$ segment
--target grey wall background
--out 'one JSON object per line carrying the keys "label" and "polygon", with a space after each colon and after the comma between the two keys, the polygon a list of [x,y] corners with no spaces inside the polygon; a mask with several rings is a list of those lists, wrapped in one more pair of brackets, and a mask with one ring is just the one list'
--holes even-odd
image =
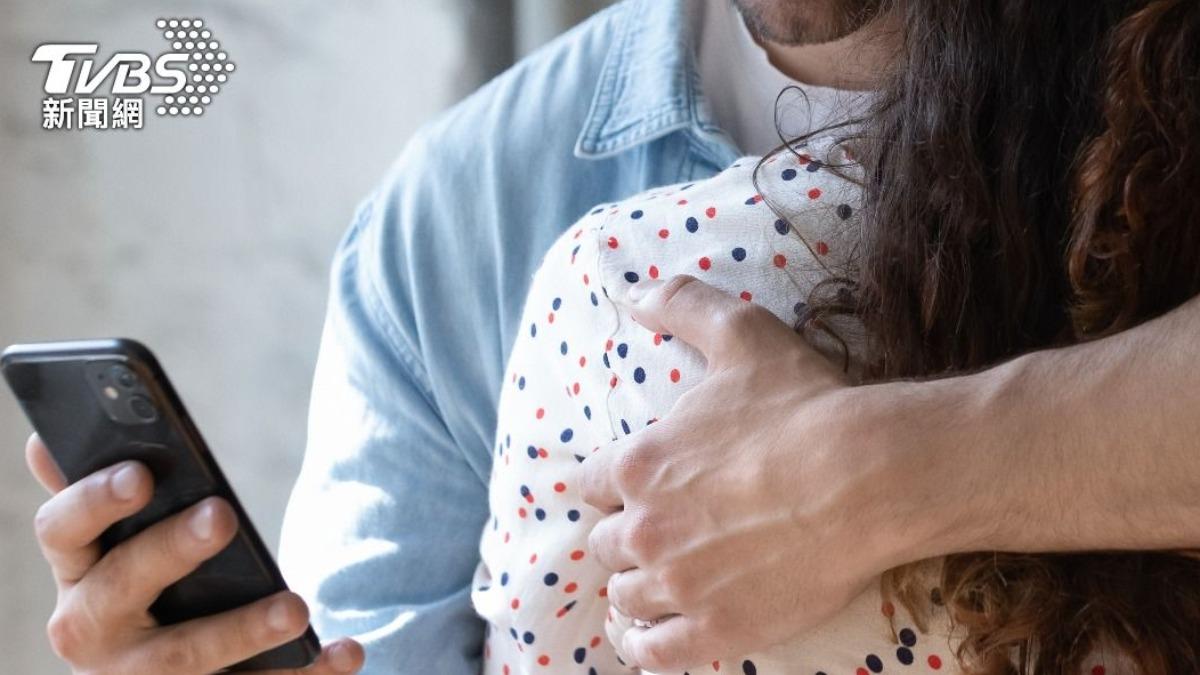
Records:
{"label": "grey wall background", "polygon": [[[358,200],[365,195],[416,128],[508,64],[595,9],[603,0],[403,0],[330,3],[314,0],[235,0],[190,2],[66,2],[62,0],[6,0],[0,4],[0,343],[120,334],[141,338],[156,350],[270,546],[275,547],[283,509],[302,454],[309,383],[324,309],[328,260]],[[44,67],[28,61],[36,45],[46,42],[99,42],[101,58],[118,49],[159,53],[165,45],[153,24],[158,16],[202,17],[239,68],[201,118],[157,118],[149,114],[143,131],[45,131],[40,127]],[[65,673],[46,645],[43,626],[54,604],[54,589],[31,532],[32,516],[44,496],[23,465],[22,450],[29,428],[5,390],[0,396],[0,647],[4,673]]]}

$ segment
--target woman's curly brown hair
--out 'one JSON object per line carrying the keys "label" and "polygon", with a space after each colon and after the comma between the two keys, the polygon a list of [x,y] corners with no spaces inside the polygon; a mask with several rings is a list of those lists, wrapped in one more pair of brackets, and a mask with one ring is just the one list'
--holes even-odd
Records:
{"label": "woman's curly brown hair", "polygon": [[[1200,0],[893,0],[886,9],[900,18],[904,47],[873,111],[856,134],[866,172],[862,255],[838,282],[853,293],[853,303],[818,286],[801,330],[820,329],[826,316],[853,313],[868,328],[868,379],[928,378],[981,369],[1031,350],[1097,339],[1153,318],[1200,294]],[[1200,560],[1175,552],[1106,552],[1025,555],[985,552],[948,556],[938,589],[916,589],[915,568],[901,567],[884,575],[884,591],[902,600],[917,617],[927,615],[931,590],[965,636],[957,653],[964,672],[983,675],[1080,675],[1091,650],[1102,646],[1128,655],[1139,675],[1200,674]]]}

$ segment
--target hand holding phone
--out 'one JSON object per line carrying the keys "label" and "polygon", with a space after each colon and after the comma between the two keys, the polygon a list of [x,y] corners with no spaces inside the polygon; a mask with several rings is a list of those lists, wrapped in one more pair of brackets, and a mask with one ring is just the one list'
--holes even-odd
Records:
{"label": "hand holding phone", "polygon": [[[339,675],[357,672],[363,661],[362,647],[349,640],[335,642],[319,652],[303,600],[286,590],[268,554],[264,564],[260,541],[204,448],[187,448],[205,463],[203,478],[219,488],[181,495],[179,478],[166,465],[192,467],[151,452],[106,463],[108,451],[129,455],[128,442],[116,444],[96,426],[125,425],[139,433],[166,439],[163,425],[192,435],[174,392],[164,389],[165,378],[146,352],[119,363],[138,375],[138,383],[121,382],[125,371],[111,368],[112,352],[128,352],[129,343],[106,342],[98,360],[94,343],[86,343],[89,356],[69,355],[76,363],[64,369],[41,369],[35,383],[15,381],[32,377],[31,371],[14,375],[10,367],[16,360],[7,352],[4,370],[15,390],[35,384],[58,393],[49,397],[26,389],[17,393],[35,425],[58,435],[53,454],[37,434],[27,443],[26,456],[32,472],[54,495],[39,509],[35,522],[36,534],[59,587],[58,602],[47,629],[54,650],[78,672],[200,675],[221,670],[276,668],[275,674]],[[106,422],[69,394],[55,389],[71,379],[54,376],[74,370],[92,375],[101,371],[87,364],[101,361],[112,385],[126,387],[122,396],[110,397],[124,408],[105,412]],[[72,434],[79,435],[81,447],[63,447]],[[107,383],[96,389],[104,397]]]}

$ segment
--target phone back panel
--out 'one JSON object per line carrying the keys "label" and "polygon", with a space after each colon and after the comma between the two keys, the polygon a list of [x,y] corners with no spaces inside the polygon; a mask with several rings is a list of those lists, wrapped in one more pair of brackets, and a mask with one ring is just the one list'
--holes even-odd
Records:
{"label": "phone back panel", "polygon": [[[130,340],[101,340],[72,343],[52,343],[9,348],[0,362],[8,382],[29,420],[42,438],[69,483],[116,463],[132,459],[146,464],[156,480],[153,499],[143,510],[115,524],[101,536],[101,545],[106,551],[147,527],[212,495],[227,499],[239,517],[240,525],[235,541],[188,576],[164,590],[150,611],[164,625],[230,610],[287,588],[282,576],[157,362],[146,348]],[[116,420],[100,399],[106,387],[117,386],[104,381],[114,366],[123,366],[136,375],[138,396],[148,399],[156,412],[154,419]],[[305,636],[239,664],[237,670],[294,667],[310,664],[320,650],[311,628]]]}

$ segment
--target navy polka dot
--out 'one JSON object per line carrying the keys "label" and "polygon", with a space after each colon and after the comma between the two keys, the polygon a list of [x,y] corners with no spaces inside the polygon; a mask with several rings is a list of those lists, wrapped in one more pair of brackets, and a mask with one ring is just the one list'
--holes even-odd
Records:
{"label": "navy polka dot", "polygon": [[585,405],[583,408],[583,412],[585,416],[586,419],[590,420],[591,418],[591,413],[590,406]]}
{"label": "navy polka dot", "polygon": [[622,359],[626,358],[628,351],[628,345],[625,343],[620,343],[617,347],[617,353]]}
{"label": "navy polka dot", "polygon": [[507,585],[509,577],[507,572],[503,572],[501,576],[501,586],[503,586]]}
{"label": "navy polka dot", "polygon": [[557,311],[561,308],[562,302],[561,298],[555,298],[552,302],[552,310]]}
{"label": "navy polka dot", "polygon": [[640,384],[644,382],[646,378],[645,370],[641,367],[637,367],[634,371],[634,378],[635,382]]}
{"label": "navy polka dot", "polygon": [[916,634],[910,628],[904,628],[899,633],[899,638],[902,644],[907,647],[912,647],[916,644],[917,640]]}
{"label": "navy polka dot", "polygon": [[546,512],[541,508],[537,508],[535,511],[535,516],[537,520],[541,521],[545,520],[546,516]]}
{"label": "navy polka dot", "polygon": [[564,443],[570,442],[572,440],[574,433],[572,428],[566,428],[561,432],[560,437],[560,441]]}
{"label": "navy polka dot", "polygon": [[574,522],[578,521],[581,515],[579,511],[575,509],[572,509],[567,512],[567,517],[569,521]]}
{"label": "navy polka dot", "polygon": [[697,233],[699,226],[699,221],[694,217],[689,217],[686,221],[685,226],[688,232],[693,233]]}
{"label": "navy polka dot", "polygon": [[642,210],[636,210],[630,213],[630,217],[635,220],[642,218],[644,214]]}
{"label": "navy polka dot", "polygon": [[526,380],[524,376],[520,376],[518,380],[518,389],[522,390],[525,388]]}
{"label": "navy polka dot", "polygon": [[786,235],[789,233],[790,229],[789,225],[787,221],[783,219],[777,219],[774,224],[775,230],[781,235]]}
{"label": "navy polka dot", "polygon": [[906,647],[899,647],[896,652],[897,660],[904,665],[911,665],[914,661],[914,656],[912,651]]}
{"label": "navy polka dot", "polygon": [[547,573],[544,577],[544,581],[545,585],[549,586],[553,586],[558,583],[559,578],[556,573],[550,572],[552,573]]}
{"label": "navy polka dot", "polygon": [[523,635],[523,641],[527,644],[532,644],[535,639],[533,632],[526,631]]}
{"label": "navy polka dot", "polygon": [[537,448],[531,445],[527,449],[527,453],[531,459],[536,459],[538,456],[538,452]]}
{"label": "navy polka dot", "polygon": [[880,673],[883,669],[883,664],[880,658],[873,654],[871,654],[866,657],[866,666],[874,673]]}
{"label": "navy polka dot", "polygon": [[560,347],[560,351],[562,355],[566,355],[568,352],[568,345],[566,341],[562,341]]}
{"label": "navy polka dot", "polygon": [[593,305],[594,306],[598,306],[598,299],[595,293],[591,291],[590,296],[590,300]]}
{"label": "navy polka dot", "polygon": [[840,219],[844,220],[849,219],[853,214],[853,209],[847,204],[842,204],[837,207],[836,213]]}
{"label": "navy polka dot", "polygon": [[745,260],[747,254],[745,249],[741,247],[737,247],[732,250],[731,254],[734,260],[740,262]]}
{"label": "navy polka dot", "polygon": [[639,282],[639,275],[635,272],[629,271],[624,274],[624,277],[627,282],[632,284]]}
{"label": "navy polka dot", "polygon": [[824,166],[823,163],[818,160],[811,160],[805,169],[810,173],[816,173]]}
{"label": "navy polka dot", "polygon": [[785,181],[791,181],[796,177],[797,173],[794,169],[790,168],[784,170],[781,174],[781,178]]}
{"label": "navy polka dot", "polygon": [[530,327],[530,333],[531,337],[536,337],[537,331],[537,329],[536,324],[531,324]]}
{"label": "navy polka dot", "polygon": [[742,670],[745,675],[757,675],[757,668],[753,662],[749,660],[745,660],[742,664]]}
{"label": "navy polka dot", "polygon": [[586,657],[586,648],[580,647],[574,650],[573,657],[577,664],[581,664],[585,661]]}

